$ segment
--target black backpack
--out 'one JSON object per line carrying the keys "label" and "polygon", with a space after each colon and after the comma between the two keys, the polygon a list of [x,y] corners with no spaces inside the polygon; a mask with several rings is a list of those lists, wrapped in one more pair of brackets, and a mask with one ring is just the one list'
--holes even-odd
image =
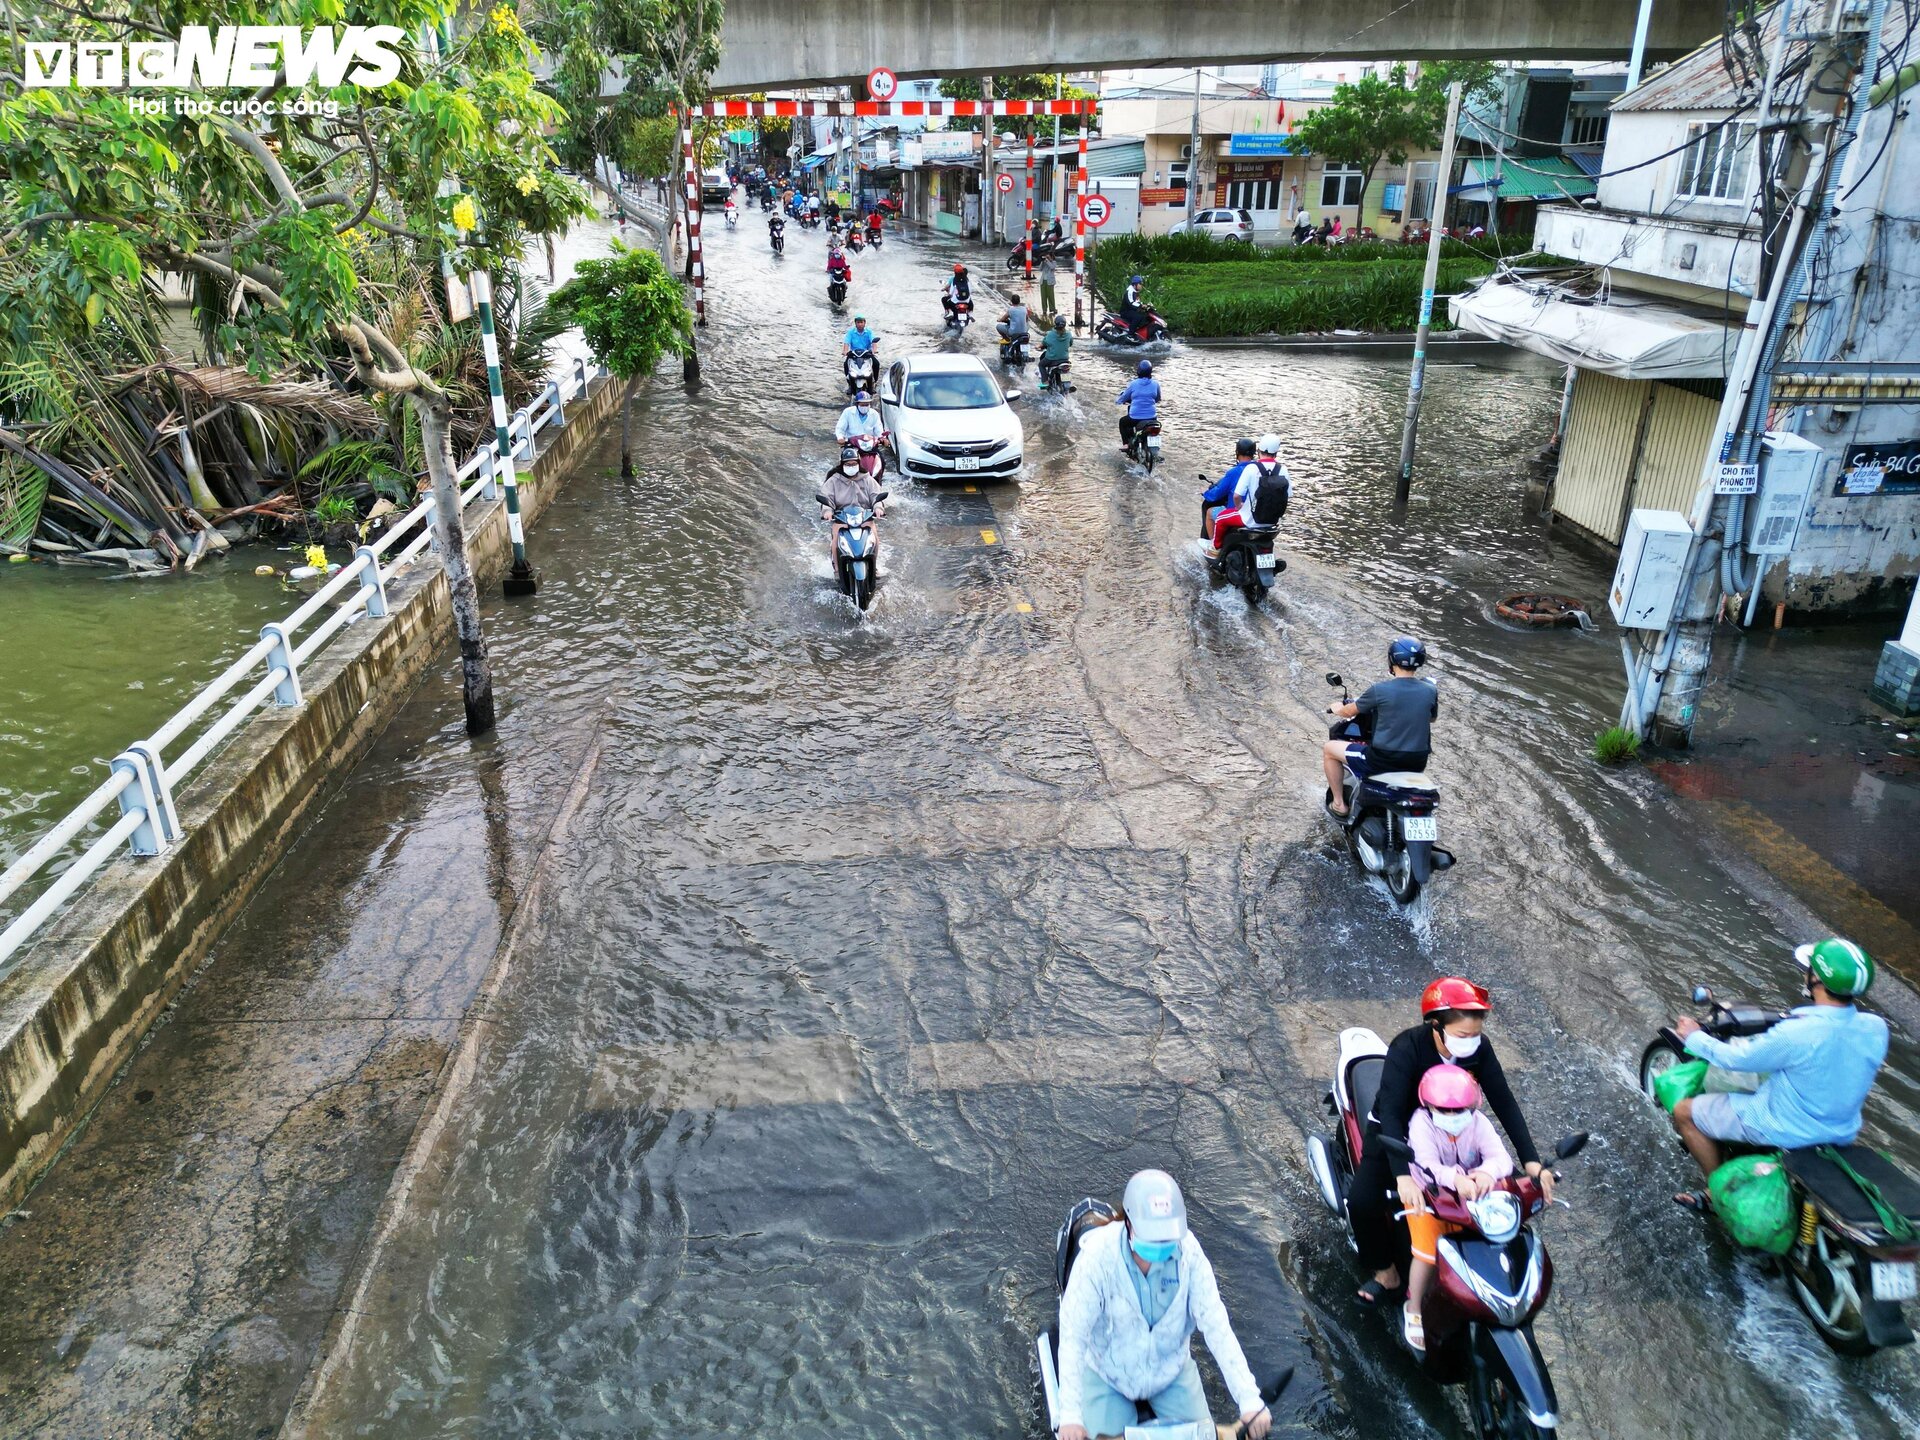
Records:
{"label": "black backpack", "polygon": [[1275,524],[1286,514],[1290,497],[1290,481],[1284,468],[1276,462],[1270,465],[1256,465],[1260,475],[1253,497],[1253,520],[1256,525],[1267,526]]}

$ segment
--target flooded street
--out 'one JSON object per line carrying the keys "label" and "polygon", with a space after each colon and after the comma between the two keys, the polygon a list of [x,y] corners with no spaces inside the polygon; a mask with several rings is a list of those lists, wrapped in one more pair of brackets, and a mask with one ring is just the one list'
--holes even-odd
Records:
{"label": "flooded street", "polygon": [[[1544,1227],[1558,1281],[1538,1327],[1570,1436],[1901,1436],[1920,1430],[1920,1362],[1910,1350],[1859,1363],[1829,1355],[1784,1294],[1667,1198],[1690,1174],[1664,1123],[1634,1088],[1639,1049],[1697,980],[1754,999],[1788,998],[1795,984],[1780,912],[1736,884],[1656,780],[1595,767],[1589,745],[1620,704],[1617,632],[1516,633],[1489,618],[1502,594],[1538,587],[1602,600],[1610,565],[1559,543],[1522,509],[1523,462],[1553,428],[1562,375],[1522,356],[1431,369],[1412,510],[1391,513],[1406,362],[1248,347],[1179,348],[1162,362],[1167,461],[1149,477],[1118,453],[1113,400],[1135,359],[1077,346],[1071,398],[1026,396],[1023,483],[937,491],[896,483],[881,533],[889,575],[864,620],[834,590],[813,490],[835,454],[838,335],[856,305],[871,317],[887,359],[939,347],[937,287],[957,251],[903,235],[860,257],[847,313],[827,308],[821,237],[792,228],[781,260],[752,212],[735,233],[713,224],[701,392],[663,374],[635,405],[637,479],[617,477],[618,423],[529,538],[546,583],[533,602],[489,602],[502,735],[468,752],[445,656],[402,727],[369,761],[404,798],[481,769],[488,803],[448,818],[417,798],[319,826],[354,855],[351,884],[298,848],[244,922],[253,938],[311,945],[302,1015],[369,992],[392,1026],[447,1046],[461,1006],[366,977],[385,949],[429,951],[482,993],[457,1087],[420,1136],[420,1169],[378,1227],[369,1215],[407,1133],[391,1123],[293,1256],[266,1255],[312,1288],[280,1364],[282,1407],[310,1358],[324,1359],[311,1436],[1038,1436],[1031,1337],[1053,1317],[1053,1234],[1067,1205],[1154,1164],[1180,1179],[1256,1374],[1298,1365],[1274,1433],[1342,1437],[1461,1436],[1465,1419],[1351,1295],[1359,1276],[1302,1163],[1342,1026],[1403,1029],[1435,972],[1465,972],[1494,990],[1496,1036],[1537,1139],[1593,1131]],[[1409,914],[1360,876],[1319,809],[1325,670],[1370,683],[1394,634],[1425,638],[1443,698],[1435,745],[1442,839],[1461,860]],[[100,1316],[53,1318],[75,1278],[25,1225],[0,1240],[0,1293],[34,1291],[33,1319],[0,1331],[0,1433],[80,1434],[105,1423],[128,1373],[104,1346],[92,1375],[45,1331],[110,1329]],[[1296,484],[1281,543],[1291,565],[1264,610],[1210,584],[1196,545],[1198,469],[1218,476],[1240,435],[1278,431]],[[1899,1030],[1864,1136],[1919,1164],[1920,1050]],[[375,1265],[331,1336],[321,1326],[364,1228]],[[244,987],[252,957],[235,941],[218,953],[202,986]],[[110,1097],[75,1166],[92,1165],[132,1110]],[[418,855],[429,839],[461,854],[444,891]],[[275,1433],[264,1411],[203,1433]],[[987,304],[964,348],[992,355]],[[409,877],[376,890],[385,855]]]}

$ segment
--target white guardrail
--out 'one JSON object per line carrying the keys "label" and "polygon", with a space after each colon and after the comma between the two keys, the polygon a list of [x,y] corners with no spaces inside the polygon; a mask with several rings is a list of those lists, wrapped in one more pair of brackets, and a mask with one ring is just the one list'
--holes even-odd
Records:
{"label": "white guardrail", "polygon": [[[131,745],[111,762],[110,775],[0,875],[0,907],[61,856],[73,842],[110,811],[118,815],[0,934],[0,974],[13,956],[124,843],[135,856],[159,856],[182,836],[172,796],[257,710],[301,705],[300,667],[361,616],[386,616],[385,580],[434,544],[431,494],[370,544],[365,544],[292,614],[263,626],[259,640],[148,737]],[[549,383],[533,403],[514,414],[507,431],[515,460],[532,452],[534,435],[549,425],[566,425],[565,406],[583,396],[592,378],[584,360],[576,358],[572,375]],[[497,498],[494,443],[487,443],[456,472],[463,506]],[[199,729],[218,704],[236,691],[243,692],[215,719]],[[295,635],[330,606],[333,612],[300,640]],[[199,734],[170,760],[167,752],[198,728]]]}

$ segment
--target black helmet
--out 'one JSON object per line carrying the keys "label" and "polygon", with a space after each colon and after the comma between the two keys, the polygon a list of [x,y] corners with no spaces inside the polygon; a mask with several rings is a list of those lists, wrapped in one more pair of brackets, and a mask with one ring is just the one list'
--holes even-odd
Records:
{"label": "black helmet", "polygon": [[1389,645],[1388,655],[1389,666],[1395,668],[1416,669],[1424,665],[1428,658],[1426,648],[1419,640],[1408,637],[1399,637]]}
{"label": "black helmet", "polygon": [[1252,458],[1255,453],[1255,442],[1250,438],[1242,437],[1235,442],[1235,453],[1237,458]]}
{"label": "black helmet", "polygon": [[1068,326],[1067,318],[1063,314],[1054,316],[1052,324],[1052,328],[1064,331]]}

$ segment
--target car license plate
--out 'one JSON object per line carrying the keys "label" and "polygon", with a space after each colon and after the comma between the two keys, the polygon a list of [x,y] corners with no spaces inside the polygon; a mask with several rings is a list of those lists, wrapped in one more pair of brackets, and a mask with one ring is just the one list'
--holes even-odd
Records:
{"label": "car license plate", "polygon": [[1902,1300],[1914,1298],[1917,1292],[1916,1277],[1916,1265],[1912,1262],[1899,1262],[1873,1261],[1872,1265],[1871,1284],[1873,1298],[1877,1300]]}
{"label": "car license plate", "polygon": [[1433,817],[1403,816],[1403,832],[1406,840],[1432,842],[1437,840],[1437,819]]}
{"label": "car license plate", "polygon": [[955,469],[963,471],[977,470],[980,465],[980,458],[972,456],[960,456],[955,458]]}
{"label": "car license plate", "polygon": [[1255,557],[1257,568],[1265,570],[1270,569],[1275,569],[1277,564],[1277,556],[1271,553],[1259,554]]}

